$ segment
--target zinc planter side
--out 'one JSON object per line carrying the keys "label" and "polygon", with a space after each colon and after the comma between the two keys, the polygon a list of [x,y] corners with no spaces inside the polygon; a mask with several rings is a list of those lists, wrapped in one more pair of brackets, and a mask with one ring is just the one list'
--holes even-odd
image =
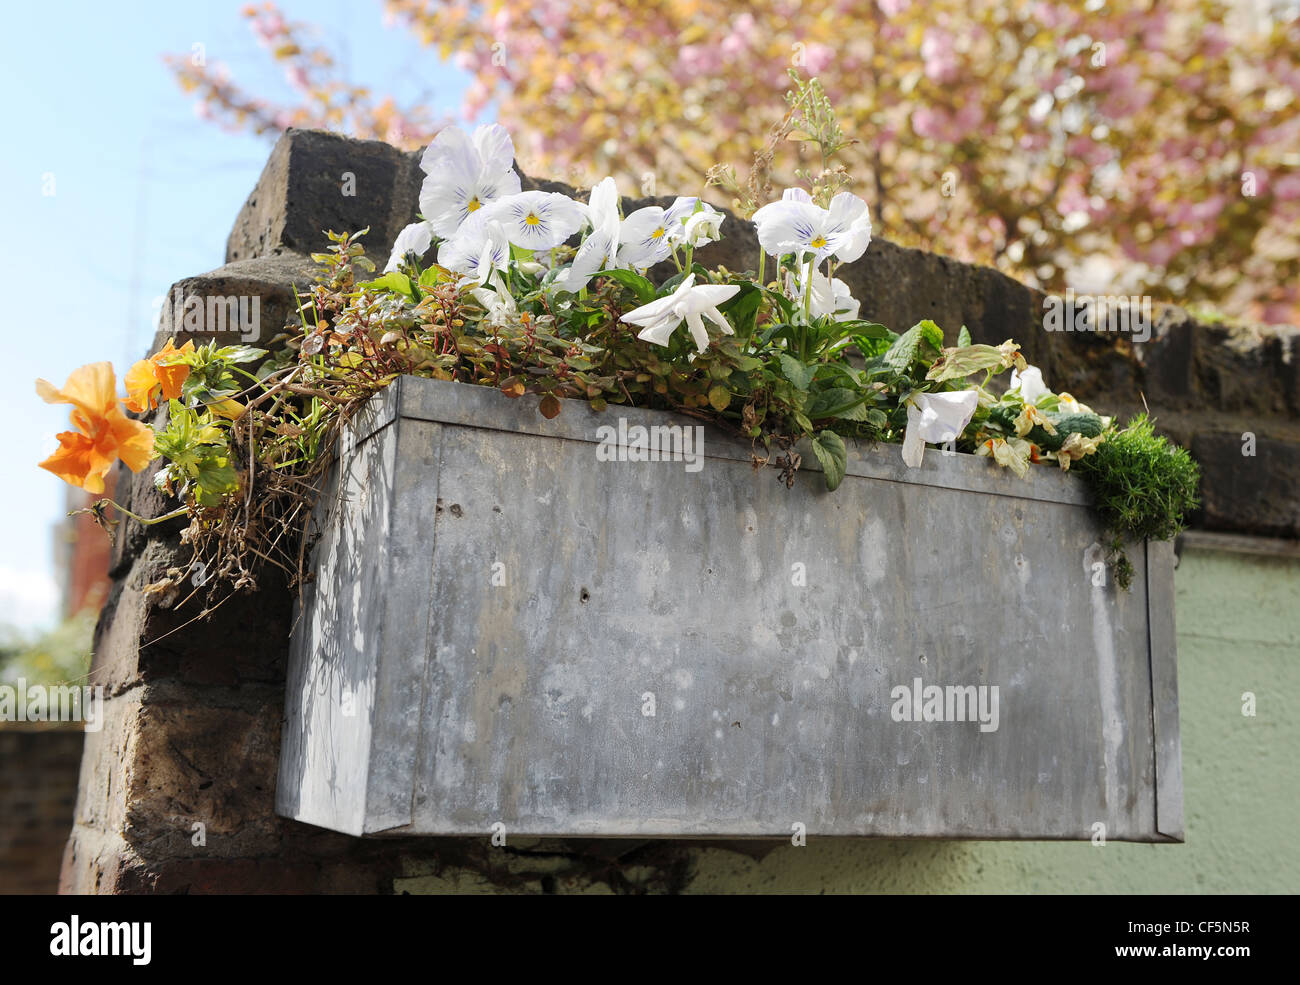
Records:
{"label": "zinc planter side", "polygon": [[705,427],[700,461],[607,461],[604,427],[635,441],[635,426],[697,426],[690,417],[613,407],[600,414],[572,401],[550,422],[538,415],[535,398],[513,400],[490,388],[405,377],[371,400],[346,440],[318,511],[313,580],[305,589],[292,640],[277,809],[284,816],[351,834],[486,835],[616,837],[856,836],[1090,840],[1102,829],[1109,840],[1183,840],[1171,544],[1130,544],[1133,588],[1121,591],[1103,568],[1102,530],[1078,478],[1042,467],[1022,481],[984,459],[929,450],[920,469],[905,469],[897,446],[850,447],[847,478],[828,494],[808,453],[793,489],[750,467],[750,446]]}

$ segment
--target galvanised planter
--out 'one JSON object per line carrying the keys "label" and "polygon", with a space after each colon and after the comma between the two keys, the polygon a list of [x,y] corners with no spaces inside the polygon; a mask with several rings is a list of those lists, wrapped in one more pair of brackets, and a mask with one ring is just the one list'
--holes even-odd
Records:
{"label": "galvanised planter", "polygon": [[1102,566],[1102,532],[1080,479],[1040,466],[1024,481],[982,458],[928,451],[921,469],[907,470],[896,445],[850,447],[848,474],[836,493],[826,492],[809,453],[793,489],[751,466],[749,445],[708,428],[695,461],[611,461],[614,440],[640,446],[638,427],[697,426],[690,417],[613,407],[601,414],[572,401],[550,422],[537,414],[535,397],[513,400],[489,388],[405,377],[372,400],[347,439],[319,510],[314,582],[306,587],[293,637],[277,808],[282,815],[349,834],[663,837],[844,836],[1182,841],[1183,821],[1170,543],[1131,544],[1134,585],[1121,591]]}

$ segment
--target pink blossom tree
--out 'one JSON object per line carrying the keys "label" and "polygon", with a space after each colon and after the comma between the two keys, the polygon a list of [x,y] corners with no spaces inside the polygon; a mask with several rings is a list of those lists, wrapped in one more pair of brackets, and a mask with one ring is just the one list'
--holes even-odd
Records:
{"label": "pink blossom tree", "polygon": [[[1214,0],[1129,0],[1123,3],[1011,0],[975,5],[965,0],[643,0],[623,5],[604,0],[482,0],[387,0],[386,14],[471,75],[463,113],[473,119],[492,101],[515,136],[522,167],[534,173],[566,177],[580,186],[612,173],[626,191],[672,193],[696,191],[713,163],[747,163],[784,114],[789,68],[820,78],[855,144],[846,151],[856,191],[869,199],[881,233],[895,241],[994,265],[1045,289],[1096,289],[1213,305],[1230,316],[1300,322],[1300,17],[1266,14],[1267,3],[1232,5]],[[266,4],[243,11],[255,33],[283,68],[298,102],[283,106],[247,95],[223,71],[172,58],[175,75],[210,117],[228,126],[277,131],[291,125],[324,127],[416,147],[440,126],[418,107],[404,108],[340,81],[327,51],[302,45],[303,30]],[[782,145],[772,163],[778,187],[806,163],[798,143]]]}

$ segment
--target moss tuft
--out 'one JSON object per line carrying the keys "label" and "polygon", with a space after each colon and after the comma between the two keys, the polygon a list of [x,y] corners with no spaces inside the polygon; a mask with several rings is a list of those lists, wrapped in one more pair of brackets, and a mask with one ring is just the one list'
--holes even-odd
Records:
{"label": "moss tuft", "polygon": [[1142,414],[1133,419],[1125,429],[1114,432],[1095,452],[1078,463],[1093,492],[1098,510],[1112,531],[1128,540],[1170,540],[1184,528],[1186,515],[1199,504],[1200,469],[1186,449],[1178,447],[1156,434],[1148,417]]}

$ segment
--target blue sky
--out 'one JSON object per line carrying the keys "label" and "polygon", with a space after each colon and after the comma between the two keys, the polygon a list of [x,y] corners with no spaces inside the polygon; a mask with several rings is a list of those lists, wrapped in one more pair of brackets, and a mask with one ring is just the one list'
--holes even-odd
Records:
{"label": "blue sky", "polygon": [[[0,187],[11,256],[0,406],[6,426],[5,481],[0,490],[0,622],[31,630],[54,623],[58,606],[52,544],[53,528],[63,513],[64,484],[35,465],[56,447],[55,433],[67,428],[67,407],[46,406],[33,393],[37,376],[60,385],[79,364],[110,358],[120,377],[131,361],[144,355],[152,337],[154,302],[175,280],[222,264],[225,239],[270,150],[271,139],[229,133],[198,119],[160,60],[164,53],[189,53],[196,42],[204,44],[209,64],[225,62],[236,81],[260,95],[289,98],[280,74],[251,36],[236,1],[174,3],[150,0],[125,4],[47,2],[8,5],[0,45],[0,73],[6,94],[6,149],[0,157]],[[434,114],[454,114],[468,80],[399,27],[384,28],[379,2],[288,0],[280,6],[292,20],[311,21],[354,81],[405,98],[431,93]],[[53,176],[53,195],[43,194],[47,174]]]}

